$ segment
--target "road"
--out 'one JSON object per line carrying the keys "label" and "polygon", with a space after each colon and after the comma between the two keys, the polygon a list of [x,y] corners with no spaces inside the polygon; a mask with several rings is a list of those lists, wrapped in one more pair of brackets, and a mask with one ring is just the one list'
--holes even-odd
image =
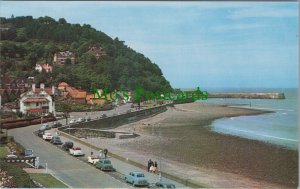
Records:
{"label": "road", "polygon": [[[28,127],[12,129],[8,131],[8,135],[14,136],[15,140],[25,147],[33,149],[36,156],[40,158],[40,163],[44,165],[47,163],[49,172],[50,172],[55,176],[71,187],[76,188],[132,188],[132,186],[124,182],[123,178],[125,174],[129,173],[129,171],[140,171],[144,172],[149,182],[152,183],[158,181],[158,176],[154,174],[146,172],[139,168],[111,157],[109,157],[117,171],[119,175],[122,175],[122,179],[108,173],[103,172],[97,169],[93,166],[83,162],[87,157],[81,158],[80,159],[73,157],[59,148],[33,134],[33,132],[38,130],[41,126],[39,123],[38,125],[28,126]],[[91,112],[89,116],[93,119],[97,118],[103,113],[107,114],[108,117],[119,112],[124,114],[130,108],[131,104],[126,104],[113,110],[98,112]],[[90,153],[90,148],[72,141],[77,145],[81,147],[86,154]],[[73,118],[83,117],[87,114],[83,112],[72,113]],[[178,187],[185,187],[184,185],[168,180]],[[62,142],[69,140],[61,136]],[[60,120],[63,125],[66,120]],[[164,181],[169,179],[163,178]]]}
{"label": "road", "polygon": [[47,142],[42,140],[38,137],[33,134],[34,131],[39,129],[41,125],[35,125],[22,128],[12,129],[8,131],[8,135],[14,136],[15,140],[26,148],[30,148],[34,150],[34,154],[40,158],[41,165],[47,163],[49,171],[72,188],[129,188],[130,186],[125,183],[110,176],[102,172],[71,156],[54,146]]}

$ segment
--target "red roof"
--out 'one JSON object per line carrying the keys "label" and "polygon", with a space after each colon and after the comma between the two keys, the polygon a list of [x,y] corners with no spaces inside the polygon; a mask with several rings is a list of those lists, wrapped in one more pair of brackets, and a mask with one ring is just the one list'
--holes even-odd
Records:
{"label": "red roof", "polygon": [[41,108],[35,108],[27,110],[27,112],[36,113],[43,113],[43,109]]}
{"label": "red roof", "polygon": [[74,147],[71,149],[76,150],[81,150],[81,148],[79,147]]}
{"label": "red roof", "polygon": [[35,102],[33,103],[38,102],[48,102],[48,99],[44,98],[28,98],[24,100],[24,103],[30,103]]}

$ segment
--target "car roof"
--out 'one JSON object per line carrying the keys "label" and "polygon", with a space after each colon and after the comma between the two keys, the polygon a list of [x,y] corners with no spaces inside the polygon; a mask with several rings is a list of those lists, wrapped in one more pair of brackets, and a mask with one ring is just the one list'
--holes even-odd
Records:
{"label": "car roof", "polygon": [[139,174],[145,174],[143,172],[137,171],[133,171],[130,173]]}

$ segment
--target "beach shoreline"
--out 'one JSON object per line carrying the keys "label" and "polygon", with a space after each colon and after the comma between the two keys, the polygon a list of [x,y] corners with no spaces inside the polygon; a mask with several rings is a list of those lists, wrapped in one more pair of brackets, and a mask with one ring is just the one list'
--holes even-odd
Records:
{"label": "beach shoreline", "polygon": [[217,133],[210,130],[210,125],[214,120],[226,117],[231,117],[249,115],[257,115],[265,113],[273,113],[270,111],[266,111],[243,108],[229,107],[226,105],[217,105],[204,102],[194,102],[196,103],[182,104],[168,108],[167,112],[133,123],[124,125],[114,129],[110,129],[111,131],[135,133],[141,136],[136,138],[126,139],[120,139],[116,138],[112,139],[102,138],[96,140],[91,138],[86,140],[99,147],[111,149],[112,152],[132,160],[146,165],[148,159],[153,159],[162,164],[162,171],[181,177],[186,177],[194,182],[218,188],[223,187],[243,187],[282,188],[295,187],[298,183],[298,152],[282,148],[282,147],[258,141]]}

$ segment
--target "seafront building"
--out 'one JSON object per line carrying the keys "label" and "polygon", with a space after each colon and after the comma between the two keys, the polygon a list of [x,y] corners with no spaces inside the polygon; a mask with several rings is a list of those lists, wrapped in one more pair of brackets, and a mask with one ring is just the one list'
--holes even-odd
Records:
{"label": "seafront building", "polygon": [[35,84],[32,84],[32,90],[26,92],[22,94],[21,95],[19,103],[20,105],[20,110],[23,114],[27,114],[40,115],[51,113],[55,114],[55,104],[53,98],[54,93],[55,95],[55,89],[53,85],[52,88],[45,88],[43,83],[39,86],[41,87],[36,89]]}

